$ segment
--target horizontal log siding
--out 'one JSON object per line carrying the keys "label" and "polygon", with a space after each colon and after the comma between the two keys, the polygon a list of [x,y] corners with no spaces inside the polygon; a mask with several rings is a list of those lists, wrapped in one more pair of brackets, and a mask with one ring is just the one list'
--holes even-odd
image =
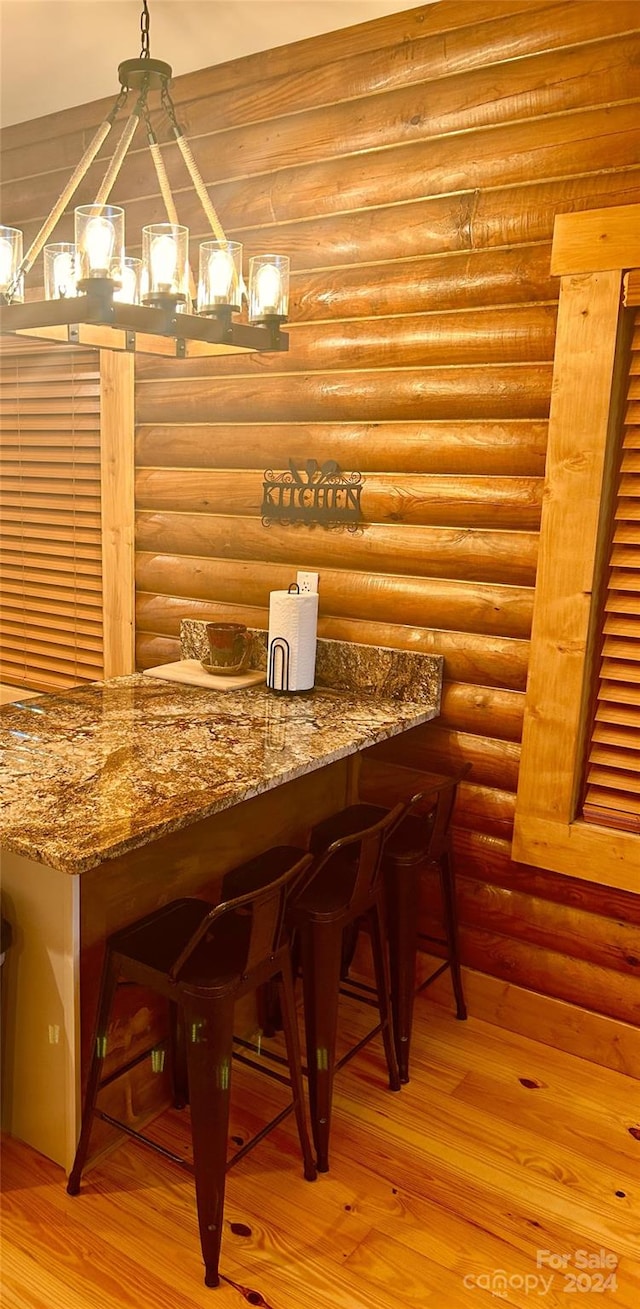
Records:
{"label": "horizontal log siding", "polygon": [[[513,863],[510,852],[542,489],[558,289],[548,267],[556,213],[640,202],[640,14],[635,0],[542,3],[538,0],[445,1],[179,78],[173,88],[179,112],[228,235],[244,242],[246,255],[271,246],[292,255],[290,354],[169,365],[149,357],[137,366],[137,659],[142,668],[177,658],[180,618],[216,616],[264,627],[270,589],[288,584],[299,565],[321,571],[321,635],[443,654],[446,665],[440,719],[378,749],[363,774],[366,793],[378,797],[411,784],[398,767],[453,772],[465,759],[473,766],[457,797],[455,835],[464,957],[475,968],[630,1021],[638,1015],[639,902],[634,897]],[[103,110],[104,102],[4,132],[2,220],[22,226],[30,237]],[[356,536],[261,526],[262,471],[286,467],[289,459],[334,459],[363,473],[363,528]],[[127,205],[128,244],[134,253],[141,224],[165,217],[140,136],[112,198]],[[182,221],[190,225],[194,250],[206,227],[170,144],[164,150]],[[438,917],[438,899],[426,885],[422,917],[427,931]],[[97,166],[84,184],[91,199]]]}

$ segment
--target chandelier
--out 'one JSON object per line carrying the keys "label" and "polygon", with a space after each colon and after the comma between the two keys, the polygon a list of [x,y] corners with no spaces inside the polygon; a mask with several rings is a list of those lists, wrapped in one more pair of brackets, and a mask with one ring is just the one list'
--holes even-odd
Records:
{"label": "chandelier", "polygon": [[[22,231],[0,225],[0,330],[69,344],[178,357],[288,350],[288,335],[280,331],[288,312],[289,261],[286,255],[255,255],[250,259],[248,293],[242,272],[242,245],[226,237],[177,117],[169,89],[172,73],[171,65],[150,57],[148,2],[142,0],[140,57],[119,64],[120,93],[24,256]],[[124,239],[124,209],[108,202],[126,155],[142,120],[168,221],[142,227],[142,258],[126,255]],[[189,262],[189,231],[179,222],[158,140],[151,122],[148,100],[151,92],[160,93],[160,102],[213,236],[200,244],[197,286]],[[109,134],[131,91],[138,94],[93,202],[74,209],[75,242],[48,242],[51,235]],[[45,299],[24,302],[24,280],[43,251]],[[237,318],[247,305],[246,322]]]}

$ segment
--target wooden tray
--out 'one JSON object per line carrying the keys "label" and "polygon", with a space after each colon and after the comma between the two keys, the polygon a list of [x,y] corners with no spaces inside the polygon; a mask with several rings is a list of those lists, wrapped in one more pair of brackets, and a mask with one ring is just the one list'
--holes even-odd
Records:
{"label": "wooden tray", "polygon": [[146,675],[160,679],[218,691],[229,691],[241,689],[264,683],[266,679],[266,672],[254,670],[231,676],[209,674],[198,659],[186,659],[143,670]]}

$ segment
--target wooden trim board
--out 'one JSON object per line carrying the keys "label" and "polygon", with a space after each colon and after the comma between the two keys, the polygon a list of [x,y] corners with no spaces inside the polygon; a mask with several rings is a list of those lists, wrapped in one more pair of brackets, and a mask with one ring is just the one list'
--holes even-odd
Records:
{"label": "wooden trim board", "polygon": [[134,443],[135,422],[134,399],[134,361],[131,355],[104,350],[100,353],[101,385],[101,479],[104,678],[129,674],[135,670],[134,615]]}
{"label": "wooden trim board", "polygon": [[[463,982],[469,1015],[610,1069],[640,1079],[640,1029],[625,1023],[566,1002],[463,967]],[[450,978],[447,971],[423,993],[429,1002],[452,1010],[453,1004]],[[420,955],[420,974],[426,974],[443,961],[432,956]]]}
{"label": "wooden trim board", "polygon": [[576,273],[635,268],[640,264],[640,212],[637,204],[584,211],[578,214],[570,213],[558,214],[555,221],[551,263],[551,274],[562,276]]}
{"label": "wooden trim board", "polygon": [[[640,836],[596,827],[577,819],[585,730],[590,690],[592,645],[603,569],[601,564],[608,541],[610,472],[617,448],[630,321],[622,309],[623,267],[599,271],[598,223],[591,214],[565,215],[556,224],[553,268],[566,271],[561,284],[539,558],[512,853],[515,860],[607,885],[640,892]],[[639,259],[640,206],[623,206],[608,230],[615,232],[617,258]],[[588,241],[597,245],[589,256]],[[587,269],[590,257],[597,271]]]}

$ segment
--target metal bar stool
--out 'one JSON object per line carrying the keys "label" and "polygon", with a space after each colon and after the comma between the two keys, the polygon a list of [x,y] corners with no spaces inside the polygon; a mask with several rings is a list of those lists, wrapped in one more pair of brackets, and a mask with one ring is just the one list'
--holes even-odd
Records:
{"label": "metal bar stool", "polygon": [[[456,1007],[456,1018],[463,1020],[467,1016],[460,969],[454,872],[451,856],[451,819],[459,782],[469,771],[468,765],[458,776],[442,778],[407,801],[401,818],[394,823],[384,844],[382,859],[384,880],[394,1039],[401,1082],[409,1082],[409,1058],[415,994],[431,984],[446,968],[450,969]],[[445,938],[431,941],[447,948],[446,960],[416,989],[415,979],[419,934],[418,925],[421,874],[435,867],[441,884]],[[350,832],[379,820],[387,811],[379,805],[360,803],[350,806],[323,821],[313,829],[309,848],[316,853]],[[357,938],[357,925],[349,944],[349,951],[343,958],[343,975],[347,972]]]}
{"label": "metal bar stool", "polygon": [[358,918],[365,917],[369,924],[381,1028],[391,1090],[400,1090],[400,1082],[393,1039],[389,999],[390,983],[385,943],[386,933],[381,859],[384,839],[404,812],[404,805],[399,807],[335,841],[320,855],[300,892],[291,897],[287,918],[298,934],[301,962],[310,1110],[318,1171],[327,1171],[332,1102],[343,933]]}
{"label": "metal bar stool", "polygon": [[[227,875],[258,886],[214,907],[201,899],[178,899],[108,938],[99,1000],[96,1032],[84,1103],[80,1138],[67,1189],[72,1196],[79,1190],[94,1118],[103,1117],[167,1156],[168,1152],[96,1108],[97,1092],[114,1078],[101,1079],[111,1007],[119,977],[138,983],[165,997],[170,1002],[174,1032],[176,1014],[186,1035],[186,1058],[193,1144],[196,1198],[206,1286],[219,1284],[218,1266],[221,1240],[226,1171],[293,1108],[295,1112],[306,1180],[315,1180],[316,1170],[304,1115],[302,1074],[290,955],[290,941],[285,917],[288,895],[303,879],[313,859],[295,847],[275,847]],[[226,1164],[235,1000],[274,978],[279,984],[292,1103]]]}

